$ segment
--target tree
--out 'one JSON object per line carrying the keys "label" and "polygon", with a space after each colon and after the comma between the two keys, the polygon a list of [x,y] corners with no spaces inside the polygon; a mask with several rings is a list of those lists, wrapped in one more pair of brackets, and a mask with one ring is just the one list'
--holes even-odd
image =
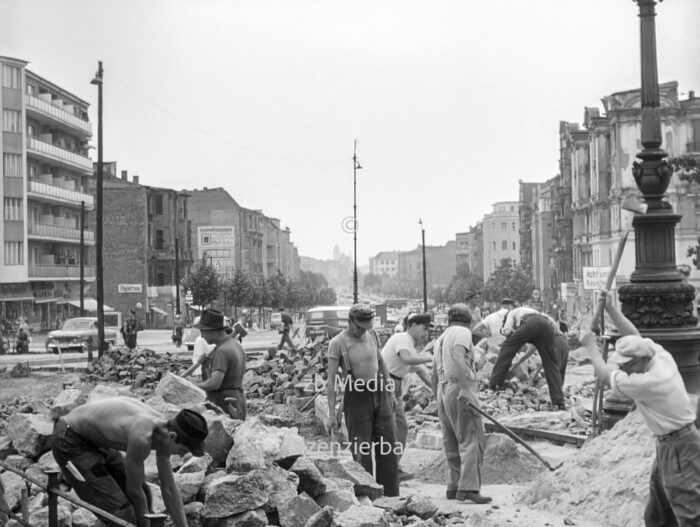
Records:
{"label": "tree", "polygon": [[215,268],[203,257],[195,269],[182,280],[182,286],[187,290],[192,291],[193,303],[200,306],[209,306],[219,297],[220,279]]}
{"label": "tree", "polygon": [[225,282],[222,286],[230,302],[236,306],[250,306],[253,299],[253,289],[252,278],[249,274],[245,273],[240,268],[235,270],[233,278]]}
{"label": "tree", "polygon": [[522,303],[531,298],[532,293],[535,288],[535,284],[528,275],[518,268],[514,268],[511,258],[504,258],[494,271],[484,286],[484,290],[483,294],[485,299],[491,302],[499,302],[503,297],[508,297]]}
{"label": "tree", "polygon": [[331,288],[327,287],[322,289],[318,292],[317,299],[317,303],[320,305],[334,305],[337,300],[337,296],[335,290]]}
{"label": "tree", "polygon": [[381,288],[382,284],[382,279],[377,274],[369,273],[363,277],[363,282],[364,288],[368,289],[377,288]]}

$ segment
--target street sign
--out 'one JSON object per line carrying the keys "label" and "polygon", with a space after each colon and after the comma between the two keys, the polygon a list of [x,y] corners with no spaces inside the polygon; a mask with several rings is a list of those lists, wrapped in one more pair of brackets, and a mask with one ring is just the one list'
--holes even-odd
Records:
{"label": "street sign", "polygon": [[191,291],[187,291],[187,293],[185,297],[185,300],[186,304],[192,304],[193,302],[193,296],[191,293]]}
{"label": "street sign", "polygon": [[[586,290],[596,290],[605,289],[607,278],[611,268],[607,266],[605,267],[582,267],[583,275],[583,288]],[[616,283],[614,280],[611,289],[616,289]]]}
{"label": "street sign", "polygon": [[539,289],[534,289],[532,292],[532,298],[535,299],[539,299],[540,297],[540,293]]}

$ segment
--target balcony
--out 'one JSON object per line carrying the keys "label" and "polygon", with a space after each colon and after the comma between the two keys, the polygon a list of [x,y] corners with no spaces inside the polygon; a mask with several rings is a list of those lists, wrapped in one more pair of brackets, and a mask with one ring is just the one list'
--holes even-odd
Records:
{"label": "balcony", "polygon": [[[91,125],[92,124],[79,118],[65,109],[64,105],[58,106],[47,100],[27,94],[25,94],[25,103],[28,113],[34,112],[42,116],[47,117],[74,132],[75,130],[79,131],[81,135],[88,136],[92,135]],[[73,108],[69,106],[66,108]]]}
{"label": "balcony", "polygon": [[41,181],[28,180],[28,193],[29,197],[42,198],[57,203],[75,205],[79,205],[83,201],[87,210],[92,210],[94,207],[94,199],[91,195],[52,184],[40,182]]}
{"label": "balcony", "polygon": [[[60,240],[67,241],[80,241],[80,229],[72,227],[40,223],[29,223],[28,228],[28,234],[30,238],[37,239],[42,239],[56,241]],[[90,245],[94,244],[94,232],[90,230],[84,230],[84,239],[85,243]]]}
{"label": "balcony", "polygon": [[[53,279],[57,280],[68,279],[80,279],[80,266],[76,265],[63,265],[31,264],[29,267],[29,279],[37,279],[48,280]],[[95,266],[85,266],[85,278],[95,278]]]}
{"label": "balcony", "polygon": [[43,158],[54,164],[58,164],[69,169],[75,170],[77,168],[87,173],[92,173],[92,160],[87,157],[36,139],[28,136],[27,141],[27,148],[28,154],[36,155]]}

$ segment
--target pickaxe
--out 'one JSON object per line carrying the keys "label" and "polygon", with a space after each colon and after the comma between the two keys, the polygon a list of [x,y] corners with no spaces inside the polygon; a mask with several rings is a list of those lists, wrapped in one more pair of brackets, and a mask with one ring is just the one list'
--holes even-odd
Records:
{"label": "pickaxe", "polygon": [[[626,242],[633,226],[631,225],[624,231],[618,244],[617,250],[606,281],[605,290],[607,294],[609,292],[615,279],[616,273],[619,266]],[[641,203],[635,195],[627,195],[621,203],[621,209],[636,213],[645,214],[648,207],[646,203]],[[600,299],[591,323],[591,331],[598,334],[601,316],[603,312],[607,296],[605,295]]]}

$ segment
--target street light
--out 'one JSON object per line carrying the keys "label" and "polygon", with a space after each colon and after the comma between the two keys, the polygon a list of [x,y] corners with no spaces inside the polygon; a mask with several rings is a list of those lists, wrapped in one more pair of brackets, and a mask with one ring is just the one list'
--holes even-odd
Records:
{"label": "street light", "polygon": [[104,300],[103,277],[103,159],[103,72],[102,61],[98,61],[98,70],[90,84],[98,86],[98,156],[96,190],[96,230],[95,234],[96,242],[96,280],[97,312],[98,348],[98,357],[101,357],[107,348],[105,340],[104,321]]}
{"label": "street light", "polygon": [[421,218],[419,218],[419,225],[421,225],[422,239],[422,251],[423,273],[423,292],[424,312],[427,312],[428,308],[427,295],[427,280],[426,259],[425,236],[425,230],[423,227],[423,223]]}
{"label": "street light", "polygon": [[353,168],[353,227],[354,255],[353,293],[353,303],[358,303],[358,282],[357,259],[357,216],[356,193],[356,170],[364,168],[358,163],[356,154],[357,140],[356,138],[354,141]]}
{"label": "street light", "polygon": [[696,289],[685,281],[677,267],[675,251],[675,227],[681,218],[664,199],[673,171],[666,159],[668,154],[661,148],[662,142],[655,31],[655,0],[634,0],[639,8],[641,47],[641,142],[644,149],[635,156],[642,161],[633,163],[633,176],[648,206],[647,214],[636,214],[633,220],[635,235],[635,269],[630,278],[630,283],[619,288],[619,295],[623,311],[644,336],[658,342],[673,355],[689,392],[700,393],[700,329],[696,329],[697,320],[693,307]]}

